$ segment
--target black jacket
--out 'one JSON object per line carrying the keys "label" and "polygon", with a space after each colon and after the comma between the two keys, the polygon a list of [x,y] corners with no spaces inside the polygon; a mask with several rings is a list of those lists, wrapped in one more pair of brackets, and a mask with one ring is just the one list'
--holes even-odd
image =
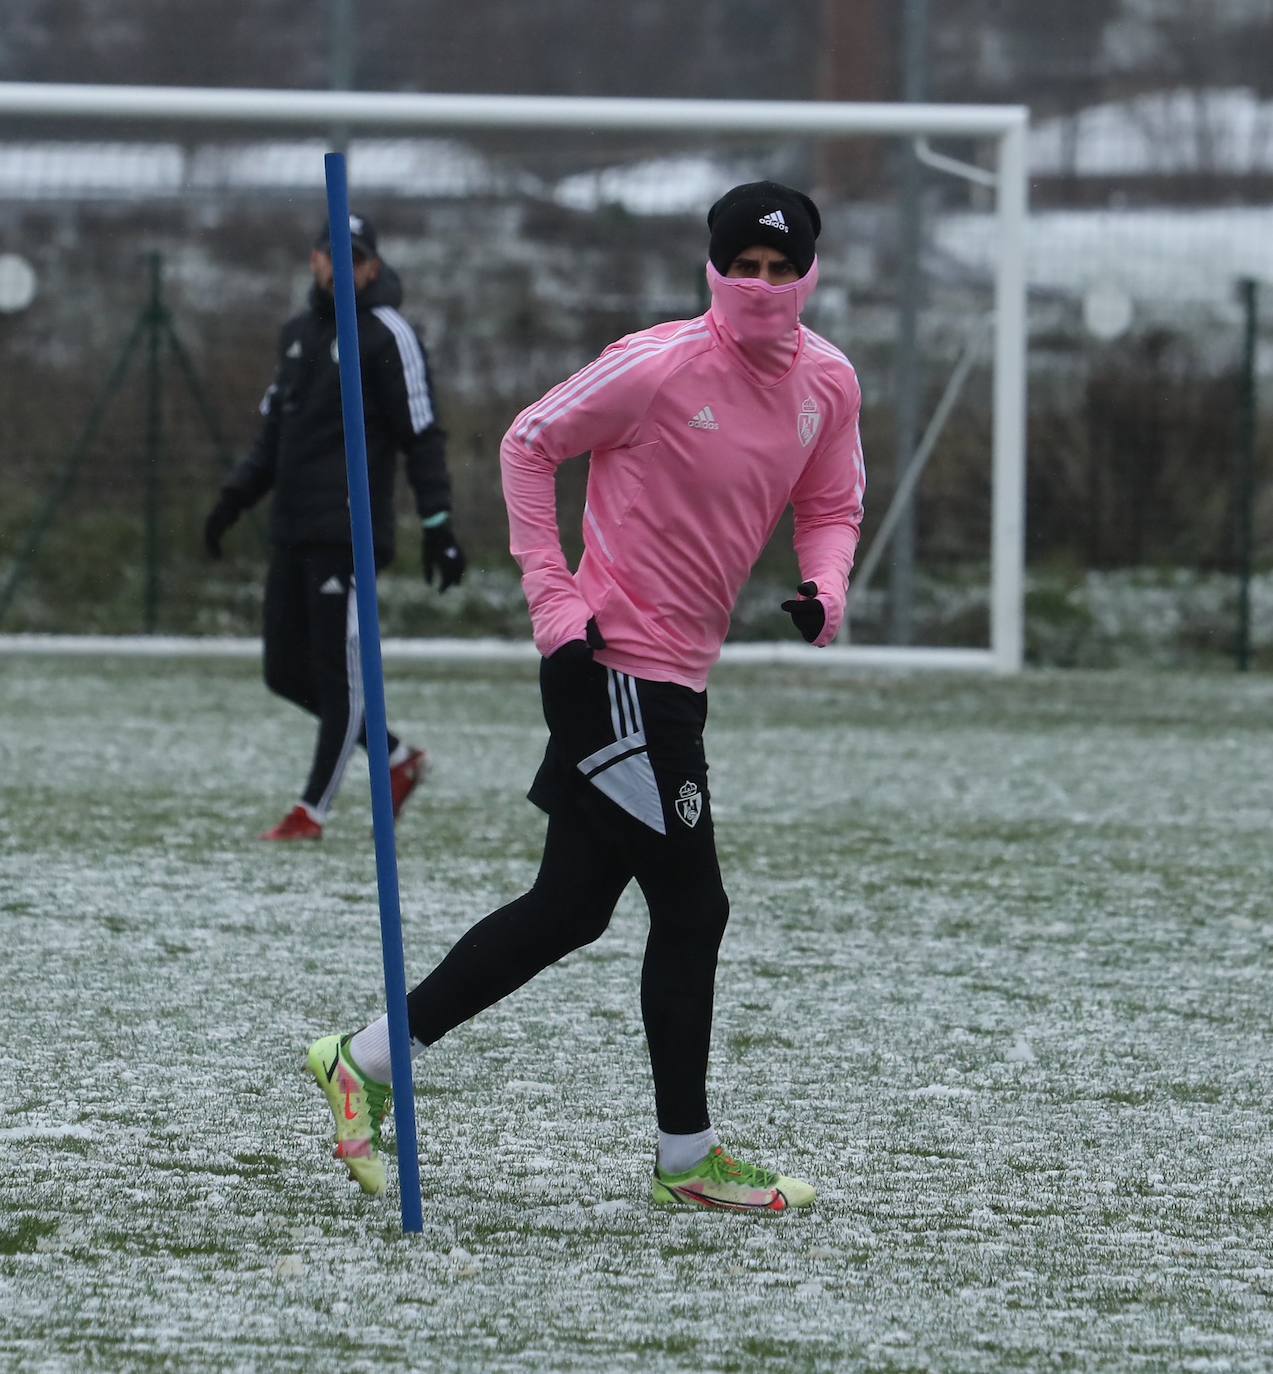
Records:
{"label": "black jacket", "polygon": [[[251,451],[235,468],[225,486],[246,508],[273,491],[269,538],[277,545],[351,544],[334,304],[331,294],[313,286],[308,309],[287,322],[280,333],[276,376],[260,404],[264,421]],[[396,274],[382,265],[381,276],[356,297],[374,542],[379,564],[393,557],[394,529],[393,494],[397,451],[402,451],[420,515],[425,518],[451,508],[450,482],[445,460],[445,432],[438,424],[425,351],[414,330],[397,310],[403,294]]]}

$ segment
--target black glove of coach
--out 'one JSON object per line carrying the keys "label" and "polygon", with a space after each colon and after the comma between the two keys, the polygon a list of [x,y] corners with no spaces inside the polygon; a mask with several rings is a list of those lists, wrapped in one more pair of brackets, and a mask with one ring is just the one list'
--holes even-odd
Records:
{"label": "black glove of coach", "polygon": [[422,556],[423,576],[427,584],[432,585],[436,573],[439,580],[439,592],[443,593],[451,586],[460,583],[466,567],[466,559],[456,540],[449,520],[443,523],[424,527]]}
{"label": "black glove of coach", "polygon": [[206,519],[204,529],[204,540],[206,551],[211,558],[219,560],[222,556],[221,542],[224,535],[238,519],[244,508],[244,503],[240,495],[231,489],[225,489]]}
{"label": "black glove of coach", "polygon": [[594,651],[606,648],[606,643],[599,629],[596,619],[592,616],[587,623],[585,631],[585,638],[567,641],[550,656],[552,661],[568,664],[581,664],[591,661]]}
{"label": "black glove of coach", "polygon": [[798,631],[807,642],[813,643],[822,631],[826,620],[825,609],[820,601],[816,599],[818,590],[816,582],[808,581],[800,583],[797,588],[798,598],[784,601],[780,607],[790,615]]}

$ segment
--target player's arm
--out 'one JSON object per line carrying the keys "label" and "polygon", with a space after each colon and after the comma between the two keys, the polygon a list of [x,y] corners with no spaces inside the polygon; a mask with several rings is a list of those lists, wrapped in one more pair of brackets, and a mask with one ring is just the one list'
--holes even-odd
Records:
{"label": "player's arm", "polygon": [[501,443],[501,476],[510,529],[510,550],[521,570],[536,646],[545,658],[570,641],[586,639],[592,611],[578,590],[561,545],[557,516],[555,483],[556,469],[566,460],[586,452],[621,447],[635,435],[657,384],[657,374],[647,361],[628,352],[628,339],[609,347],[596,361],[573,375],[518,415]]}
{"label": "player's arm", "polygon": [[[825,617],[821,626],[802,611],[799,603],[784,603],[800,630],[817,648],[832,642],[843,620],[849,575],[859,539],[865,487],[865,468],[859,432],[860,400],[855,400],[850,419],[826,440],[804,471],[792,492],[794,515],[794,544],[801,575],[801,598],[820,602]],[[814,593],[806,590],[810,583],[817,585]]]}
{"label": "player's arm", "polygon": [[467,562],[453,531],[451,519],[452,490],[446,458],[446,433],[441,425],[435,401],[427,353],[417,334],[397,311],[385,308],[374,312],[385,329],[383,341],[370,363],[370,383],[376,388],[380,413],[385,416],[397,448],[404,454],[407,479],[413,491],[422,527],[422,565],[425,581],[432,584],[436,573],[440,592],[461,581]]}
{"label": "player's arm", "polygon": [[273,488],[276,473],[281,415],[281,389],[289,331],[285,325],[279,337],[275,375],[259,403],[260,424],[252,448],[234,469],[226,484],[226,489],[232,489],[241,497],[245,508],[254,504]]}
{"label": "player's arm", "polygon": [[378,409],[385,418],[397,448],[404,454],[408,481],[415,496],[418,513],[423,521],[451,511],[451,485],[446,459],[446,435],[438,415],[427,354],[416,333],[398,312],[385,309],[374,312],[385,327],[383,339],[368,367],[369,381],[377,390]]}
{"label": "player's arm", "polygon": [[245,457],[234,467],[222,488],[216,504],[206,518],[204,532],[205,547],[211,557],[221,558],[221,539],[243,512],[255,504],[274,486],[277,464],[280,422],[280,391],[289,331],[286,325],[279,337],[275,375],[259,405],[261,420],[253,446]]}

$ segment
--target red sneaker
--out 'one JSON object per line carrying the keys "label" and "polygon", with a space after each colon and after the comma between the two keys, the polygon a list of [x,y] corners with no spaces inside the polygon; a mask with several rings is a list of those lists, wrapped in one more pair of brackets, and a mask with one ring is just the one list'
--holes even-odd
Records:
{"label": "red sneaker", "polygon": [[277,825],[261,834],[259,839],[271,841],[322,840],[323,827],[311,817],[302,805],[297,804]]}
{"label": "red sneaker", "polygon": [[393,815],[396,820],[409,797],[416,788],[426,778],[429,768],[429,761],[426,751],[413,748],[404,760],[390,769],[391,794]]}

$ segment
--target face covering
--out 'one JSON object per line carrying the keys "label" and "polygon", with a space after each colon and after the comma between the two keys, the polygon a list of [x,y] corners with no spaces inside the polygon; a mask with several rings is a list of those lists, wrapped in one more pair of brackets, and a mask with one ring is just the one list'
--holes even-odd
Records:
{"label": "face covering", "polygon": [[707,275],[712,296],[712,313],[717,323],[746,351],[759,346],[766,351],[776,345],[794,348],[796,330],[801,312],[816,286],[818,278],[818,263],[816,257],[807,273],[795,282],[777,286],[752,278],[728,278],[721,275],[712,263],[707,263]]}

